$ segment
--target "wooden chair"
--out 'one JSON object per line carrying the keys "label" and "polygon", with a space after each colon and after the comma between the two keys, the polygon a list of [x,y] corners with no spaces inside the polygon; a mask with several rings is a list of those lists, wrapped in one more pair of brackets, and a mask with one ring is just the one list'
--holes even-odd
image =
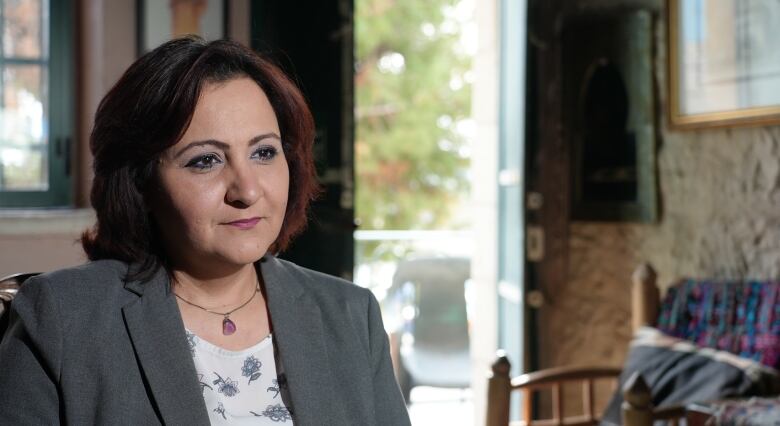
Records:
{"label": "wooden chair", "polygon": [[[553,368],[531,373],[524,374],[514,378],[509,377],[510,363],[506,356],[502,354],[492,366],[493,373],[489,380],[488,389],[488,403],[487,426],[509,426],[510,401],[511,391],[520,390],[524,396],[523,413],[524,420],[519,424],[526,425],[552,426],[597,425],[599,420],[596,415],[594,404],[594,381],[601,379],[610,379],[616,382],[621,370],[619,368],[603,367],[584,368],[580,367],[567,367]],[[563,385],[570,382],[581,382],[582,390],[584,414],[576,417],[564,417]],[[552,390],[552,406],[553,418],[541,420],[535,418],[532,408],[532,392],[548,388]]]}
{"label": "wooden chair", "polygon": [[[513,424],[528,426],[573,426],[598,424],[599,419],[594,406],[594,381],[602,379],[611,379],[616,382],[622,369],[613,367],[563,367],[547,369],[510,378],[510,361],[501,352],[492,367],[492,373],[488,383],[488,397],[486,426],[509,426],[510,400],[511,392],[520,390],[524,397],[522,421]],[[679,419],[685,416],[684,406],[657,408],[652,406],[652,399],[649,387],[640,374],[634,374],[625,384],[622,390],[624,399],[622,410],[623,424],[627,426],[651,426],[654,420],[666,420],[672,425],[677,425]],[[649,264],[642,264],[637,268],[632,276],[631,302],[632,310],[632,326],[635,332],[641,326],[654,326],[660,305],[660,293],[656,283],[656,273]],[[563,384],[573,382],[581,382],[584,412],[581,416],[564,417]],[[547,388],[552,389],[552,419],[536,420],[532,408],[532,392]]]}
{"label": "wooden chair", "polygon": [[8,317],[7,312],[10,307],[11,302],[17,293],[22,283],[29,278],[39,274],[40,273],[21,273],[19,274],[14,274],[0,279],[0,339],[1,341],[8,325]]}

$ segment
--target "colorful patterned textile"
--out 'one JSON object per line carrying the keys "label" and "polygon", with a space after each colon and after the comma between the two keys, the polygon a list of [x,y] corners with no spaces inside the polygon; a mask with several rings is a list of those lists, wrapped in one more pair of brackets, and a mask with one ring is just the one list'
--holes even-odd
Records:
{"label": "colorful patterned textile", "polygon": [[658,328],[667,334],[694,342],[699,346],[713,348],[730,352],[740,356],[758,361],[765,365],[776,368],[780,367],[780,282],[738,281],[702,281],[688,280],[679,283],[668,290],[661,307],[658,322]]}

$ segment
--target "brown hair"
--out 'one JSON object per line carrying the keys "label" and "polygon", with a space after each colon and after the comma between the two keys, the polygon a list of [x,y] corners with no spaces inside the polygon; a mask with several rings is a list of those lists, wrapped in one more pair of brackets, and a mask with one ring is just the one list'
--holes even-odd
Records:
{"label": "brown hair", "polygon": [[275,65],[250,49],[229,40],[206,42],[198,37],[191,36],[166,42],[134,62],[99,104],[90,140],[90,148],[94,158],[94,177],[91,193],[91,203],[97,214],[97,225],[82,235],[82,246],[90,260],[111,258],[141,265],[132,278],[146,280],[168,263],[144,196],[156,174],[156,167],[160,154],[177,143],[188,127],[204,83],[221,82],[245,76],[255,81],[267,96],[278,120],[290,175],[290,187],[284,221],[278,236],[269,249],[275,252],[284,250],[293,238],[305,228],[308,206],[318,193],[312,150],[315,132],[314,121],[303,95],[292,81]]}

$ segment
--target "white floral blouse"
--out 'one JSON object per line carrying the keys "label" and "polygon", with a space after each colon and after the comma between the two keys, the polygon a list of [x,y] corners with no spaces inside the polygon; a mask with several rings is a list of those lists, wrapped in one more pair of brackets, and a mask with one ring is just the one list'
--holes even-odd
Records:
{"label": "white floral blouse", "polygon": [[276,365],[276,356],[272,336],[268,336],[252,347],[239,351],[226,350],[201,339],[186,329],[187,336],[204,399],[212,425],[293,425],[292,411],[288,409],[290,400],[285,377],[281,367]]}

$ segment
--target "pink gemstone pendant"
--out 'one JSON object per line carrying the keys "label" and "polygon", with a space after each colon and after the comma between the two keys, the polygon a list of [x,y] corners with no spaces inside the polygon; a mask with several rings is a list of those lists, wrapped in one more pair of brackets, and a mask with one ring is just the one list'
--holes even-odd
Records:
{"label": "pink gemstone pendant", "polygon": [[234,334],[237,329],[235,323],[230,320],[227,316],[225,316],[222,323],[223,329],[223,335],[230,335]]}

